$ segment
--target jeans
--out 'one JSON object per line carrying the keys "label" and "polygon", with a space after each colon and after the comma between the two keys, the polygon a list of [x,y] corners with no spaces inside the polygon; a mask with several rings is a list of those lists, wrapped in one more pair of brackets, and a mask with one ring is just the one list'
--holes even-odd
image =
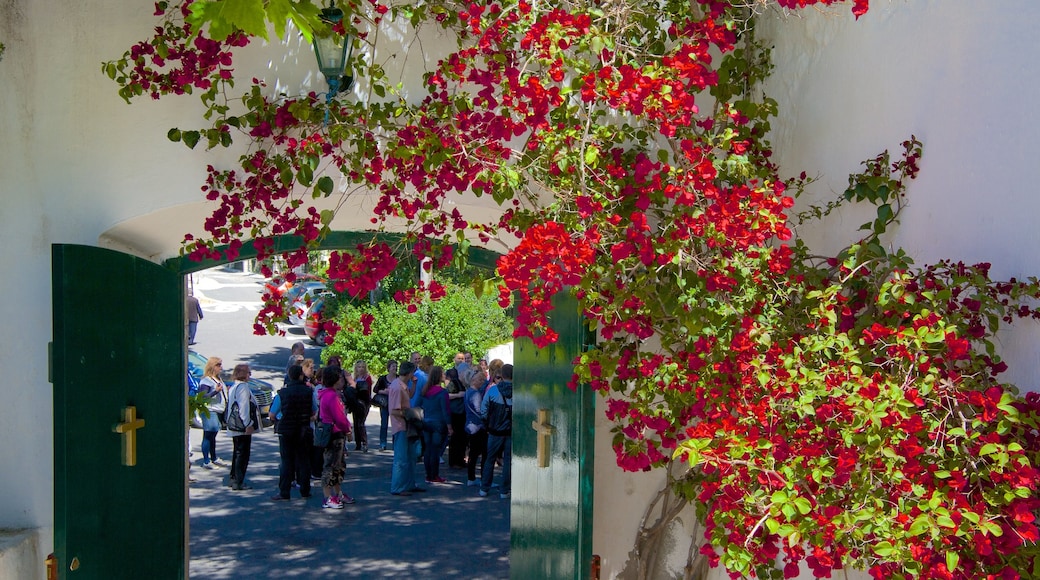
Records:
{"label": "jeans", "polygon": [[380,407],[380,429],[379,433],[380,441],[380,445],[383,449],[387,446],[388,436],[389,409],[385,406]]}
{"label": "jeans", "polygon": [[233,437],[233,453],[229,479],[230,483],[232,487],[240,486],[244,483],[244,479],[250,458],[252,435],[242,434]]}
{"label": "jeans", "polygon": [[409,441],[406,431],[399,431],[392,436],[394,456],[392,470],[390,492],[396,494],[410,491],[417,488],[416,475],[416,466],[418,459],[418,441]]}
{"label": "jeans", "polygon": [[294,434],[279,434],[279,453],[281,458],[279,473],[279,492],[281,497],[288,498],[290,494],[291,486],[294,479],[298,482],[301,496],[305,497],[310,495],[310,483],[311,477],[310,454],[311,450],[304,436],[312,437],[309,432],[300,431]]}
{"label": "jeans", "polygon": [[201,444],[202,458],[202,463],[204,465],[217,460],[217,455],[215,449],[215,442],[218,431],[214,431],[204,430]]}
{"label": "jeans", "polygon": [[195,338],[197,329],[198,321],[189,321],[187,330],[188,332],[188,340],[189,344],[195,344]]}
{"label": "jeans", "polygon": [[501,454],[503,466],[500,493],[505,494],[510,494],[511,478],[511,436],[498,436],[489,434],[487,454],[485,458],[482,471],[481,490],[488,492],[491,488],[494,475],[495,459]]}
{"label": "jeans", "polygon": [[423,457],[427,481],[435,479],[439,477],[439,471],[440,459],[445,447],[447,431],[447,424],[425,424],[423,432],[425,449]]}
{"label": "jeans", "polygon": [[486,458],[488,437],[486,430],[482,429],[476,433],[468,435],[469,443],[469,450],[467,466],[468,476],[468,480],[475,481],[478,462],[482,465],[482,460]]}

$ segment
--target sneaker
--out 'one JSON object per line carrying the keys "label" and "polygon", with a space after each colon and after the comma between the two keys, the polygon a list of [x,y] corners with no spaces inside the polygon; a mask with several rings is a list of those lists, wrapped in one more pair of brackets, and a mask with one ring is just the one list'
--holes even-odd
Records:
{"label": "sneaker", "polygon": [[338,496],[338,501],[343,505],[347,505],[356,504],[356,499],[346,494],[342,494]]}
{"label": "sneaker", "polygon": [[324,501],[322,505],[323,509],[342,509],[345,507],[343,505],[336,496],[331,496]]}
{"label": "sneaker", "polygon": [[210,462],[214,465],[222,467],[226,467],[230,464],[224,460],[220,458],[218,458]]}
{"label": "sneaker", "polygon": [[213,470],[217,468],[211,463],[207,462],[208,463],[203,463],[201,467],[208,470]]}
{"label": "sneaker", "polygon": [[488,492],[482,489],[478,491],[478,495],[481,497],[486,497],[488,496]]}
{"label": "sneaker", "polygon": [[287,497],[284,497],[279,494],[271,497],[270,500],[275,501],[287,501],[291,498]]}
{"label": "sneaker", "polygon": [[440,477],[437,477],[433,478],[428,478],[426,479],[427,483],[445,483],[447,480],[444,478]]}
{"label": "sneaker", "polygon": [[509,499],[511,495],[509,492],[504,492],[506,493],[501,493],[500,496],[501,499]]}
{"label": "sneaker", "polygon": [[368,453],[368,448],[367,443],[363,443],[361,447],[362,454],[363,453]]}
{"label": "sneaker", "polygon": [[479,486],[480,482],[477,480],[468,480],[466,485],[469,487]]}

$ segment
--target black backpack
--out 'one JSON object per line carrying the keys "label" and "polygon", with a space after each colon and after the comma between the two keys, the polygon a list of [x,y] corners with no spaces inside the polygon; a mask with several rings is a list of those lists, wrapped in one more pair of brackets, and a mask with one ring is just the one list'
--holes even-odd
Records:
{"label": "black backpack", "polygon": [[511,435],[512,423],[512,383],[508,382],[501,382],[498,387],[500,393],[504,401],[504,405],[493,400],[489,403],[489,407],[486,427],[489,434],[499,436],[507,436]]}
{"label": "black backpack", "polygon": [[348,385],[343,388],[342,394],[343,401],[347,412],[352,413],[360,411],[360,407],[356,388]]}

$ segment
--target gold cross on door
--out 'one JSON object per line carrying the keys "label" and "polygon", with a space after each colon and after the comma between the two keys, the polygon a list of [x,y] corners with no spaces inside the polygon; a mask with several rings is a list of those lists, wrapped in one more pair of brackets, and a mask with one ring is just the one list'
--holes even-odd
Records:
{"label": "gold cross on door", "polygon": [[550,413],[550,409],[538,409],[537,420],[532,422],[532,428],[537,432],[537,466],[540,468],[548,467],[550,462],[550,451],[551,437],[556,431],[555,427],[549,423]]}
{"label": "gold cross on door", "polygon": [[145,426],[145,420],[136,417],[136,406],[128,406],[124,408],[124,422],[114,425],[113,431],[122,435],[122,464],[128,466],[136,466],[137,444],[137,431]]}

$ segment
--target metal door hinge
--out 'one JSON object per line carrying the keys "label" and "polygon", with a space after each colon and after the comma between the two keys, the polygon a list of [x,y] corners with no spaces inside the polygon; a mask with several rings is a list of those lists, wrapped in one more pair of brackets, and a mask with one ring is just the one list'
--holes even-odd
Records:
{"label": "metal door hinge", "polygon": [[50,553],[45,560],[46,572],[46,580],[58,580],[58,561],[55,555]]}

